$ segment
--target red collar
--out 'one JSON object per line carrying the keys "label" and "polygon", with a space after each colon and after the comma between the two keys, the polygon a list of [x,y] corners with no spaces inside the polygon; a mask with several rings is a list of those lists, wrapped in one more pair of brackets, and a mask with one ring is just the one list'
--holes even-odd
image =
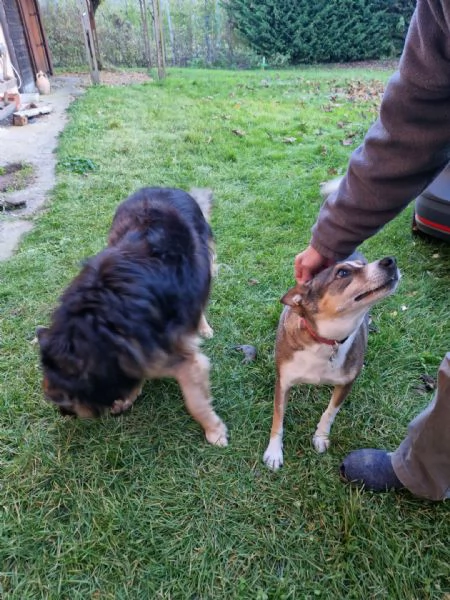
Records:
{"label": "red collar", "polygon": [[319,336],[312,326],[309,321],[302,317],[299,317],[299,322],[300,328],[306,329],[311,337],[317,342],[325,344],[331,346],[335,346],[344,342],[348,339],[339,340],[326,338]]}

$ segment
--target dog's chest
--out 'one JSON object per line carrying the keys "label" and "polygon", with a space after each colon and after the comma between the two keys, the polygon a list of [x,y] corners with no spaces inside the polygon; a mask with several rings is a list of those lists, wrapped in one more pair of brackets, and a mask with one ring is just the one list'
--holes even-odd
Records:
{"label": "dog's chest", "polygon": [[353,335],[345,343],[340,345],[336,348],[325,344],[313,344],[309,347],[295,352],[279,366],[280,376],[285,384],[290,385],[299,383],[340,385],[350,382],[357,376],[359,369],[346,364],[346,358],[349,350],[353,342]]}

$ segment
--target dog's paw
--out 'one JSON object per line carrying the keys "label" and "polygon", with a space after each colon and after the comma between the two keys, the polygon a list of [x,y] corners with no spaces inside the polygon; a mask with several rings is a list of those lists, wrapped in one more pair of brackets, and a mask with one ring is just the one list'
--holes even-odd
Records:
{"label": "dog's paw", "polygon": [[133,404],[134,401],[128,400],[124,400],[118,399],[120,400],[115,400],[110,409],[110,414],[116,416],[121,414],[125,412],[130,409]]}
{"label": "dog's paw", "polygon": [[142,386],[132,394],[129,398],[123,399],[119,399],[115,400],[110,409],[110,414],[116,416],[121,414],[127,411],[131,408],[134,403],[136,399],[140,394],[142,390]]}
{"label": "dog's paw", "polygon": [[205,434],[207,441],[213,445],[224,447],[228,446],[227,428],[225,424],[221,421],[217,426],[212,429],[206,430]]}
{"label": "dog's paw", "polygon": [[268,446],[263,456],[263,460],[268,468],[275,471],[279,469],[283,464],[283,456],[282,445],[278,439],[270,441]]}
{"label": "dog's paw", "polygon": [[323,453],[327,451],[330,445],[330,441],[327,435],[321,434],[315,434],[313,437],[313,443],[315,450],[319,453]]}
{"label": "dog's paw", "polygon": [[210,325],[205,321],[206,322],[199,327],[199,332],[200,336],[206,339],[212,339],[214,335],[214,331]]}
{"label": "dog's paw", "polygon": [[202,313],[198,327],[198,332],[201,337],[208,339],[212,338],[214,334],[214,332],[212,328],[209,324],[206,318],[205,314]]}

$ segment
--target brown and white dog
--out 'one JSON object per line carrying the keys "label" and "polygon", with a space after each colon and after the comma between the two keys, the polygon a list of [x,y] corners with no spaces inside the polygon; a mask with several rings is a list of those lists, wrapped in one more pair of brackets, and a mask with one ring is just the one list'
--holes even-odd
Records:
{"label": "brown and white dog", "polygon": [[213,333],[203,314],[209,297],[213,259],[213,236],[207,220],[212,197],[210,190],[193,190],[191,195],[182,190],[169,188],[143,188],[124,201],[117,209],[109,235],[108,247],[86,262],[81,271],[64,292],[55,311],[49,328],[39,328],[38,334],[44,378],[43,386],[46,399],[58,406],[62,414],[87,418],[99,416],[106,412],[117,414],[130,407],[141,390],[144,380],[159,377],[174,377],[180,385],[187,409],[203,428],[208,441],[219,446],[227,446],[227,427],[212,409],[209,382],[209,360],[199,350],[199,333],[209,338]]}
{"label": "brown and white dog", "polygon": [[347,260],[325,269],[308,282],[291,288],[281,300],[285,306],[280,318],[277,334],[275,354],[277,375],[275,392],[273,421],[269,444],[262,459],[270,469],[277,470],[283,463],[283,421],[289,390],[295,384],[325,384],[335,386],[330,402],[319,422],[313,438],[313,445],[318,452],[324,452],[330,446],[329,433],[336,415],[362,368],[367,343],[368,325],[368,310],[374,304],[394,292],[401,276],[394,258],[387,257],[369,264],[361,257],[356,260]]}

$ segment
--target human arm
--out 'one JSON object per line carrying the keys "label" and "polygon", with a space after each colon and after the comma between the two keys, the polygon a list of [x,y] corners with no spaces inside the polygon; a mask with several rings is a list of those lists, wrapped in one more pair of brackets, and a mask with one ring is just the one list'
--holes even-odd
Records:
{"label": "human arm", "polygon": [[[410,25],[398,71],[388,83],[380,109],[379,118],[368,132],[362,145],[352,154],[347,171],[338,190],[326,198],[312,231],[311,247],[322,259],[322,269],[326,261],[338,260],[350,255],[361,242],[370,237],[408,205],[434,178],[450,159],[450,4],[444,0],[419,0]],[[303,260],[300,255],[296,257],[296,276],[300,280]],[[308,253],[307,260],[315,257]],[[315,256],[316,265],[321,261]]]}

